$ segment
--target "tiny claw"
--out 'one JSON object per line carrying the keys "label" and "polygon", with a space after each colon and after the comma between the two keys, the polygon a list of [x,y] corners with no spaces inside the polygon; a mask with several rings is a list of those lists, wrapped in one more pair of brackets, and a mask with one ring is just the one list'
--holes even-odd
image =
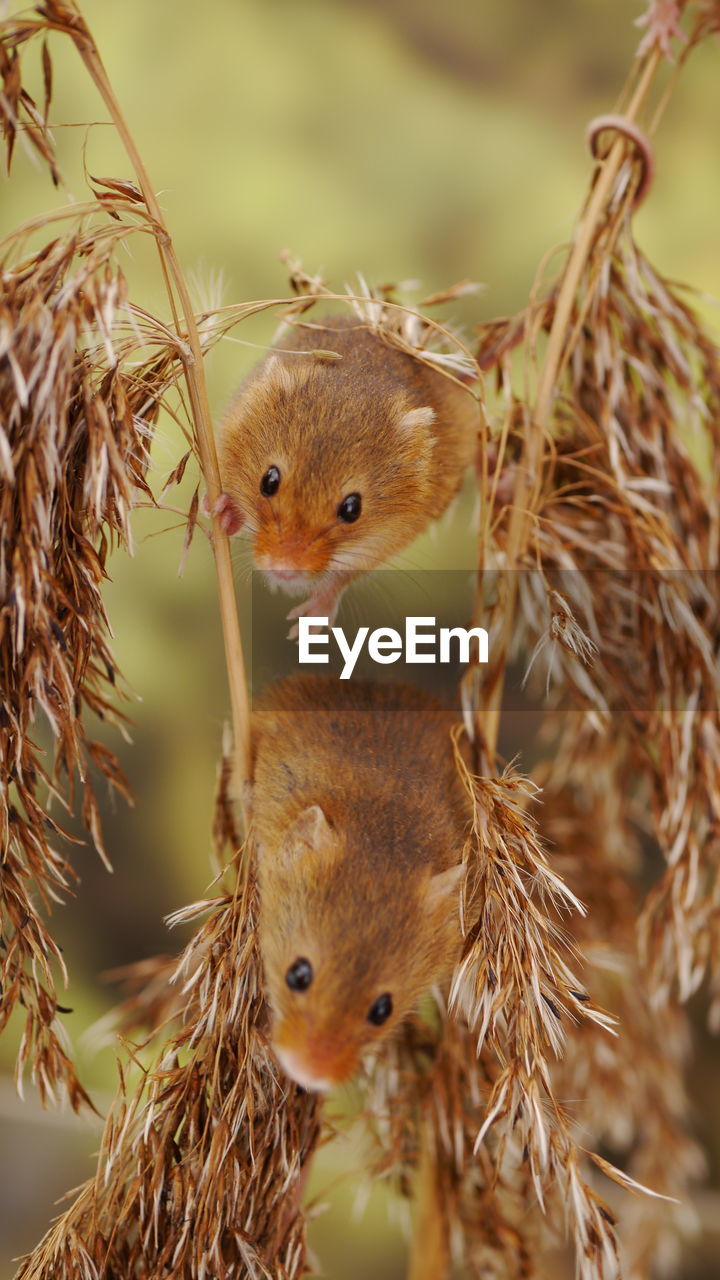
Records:
{"label": "tiny claw", "polygon": [[[315,631],[319,632],[325,629],[325,614],[319,615],[313,611],[308,611],[309,617],[322,617],[324,621],[313,623],[309,628],[311,632]],[[299,621],[296,621],[290,629],[287,638],[290,640],[297,640],[299,636]],[[286,620],[290,620],[294,617],[299,619],[301,617],[306,616],[304,605],[299,611],[297,609],[288,614]],[[328,619],[329,626],[333,619]]]}
{"label": "tiny claw", "polygon": [[323,622],[315,622],[312,629],[323,630],[325,625],[330,626],[334,623],[337,614],[338,602],[337,596],[330,596],[319,594],[311,597],[306,601],[290,610],[286,617],[286,621],[295,621],[295,625],[289,630],[288,639],[297,639],[299,635],[299,627],[297,621],[302,617],[327,619],[327,623]]}
{"label": "tiny claw", "polygon": [[221,530],[229,537],[237,533],[244,523],[244,518],[237,504],[229,494],[222,492],[213,506],[210,504],[207,493],[203,496],[203,508],[206,514],[216,517],[219,522]]}
{"label": "tiny claw", "polygon": [[649,0],[648,8],[642,16],[634,21],[637,27],[646,27],[647,31],[638,48],[636,56],[641,57],[650,52],[656,44],[665,57],[670,61],[674,61],[671,48],[671,41],[674,37],[687,44],[688,36],[679,25],[680,7],[678,0]]}
{"label": "tiny claw", "polygon": [[306,607],[309,602],[307,601],[302,604],[297,606],[290,610],[286,616],[286,620],[291,621],[297,619],[305,614]]}

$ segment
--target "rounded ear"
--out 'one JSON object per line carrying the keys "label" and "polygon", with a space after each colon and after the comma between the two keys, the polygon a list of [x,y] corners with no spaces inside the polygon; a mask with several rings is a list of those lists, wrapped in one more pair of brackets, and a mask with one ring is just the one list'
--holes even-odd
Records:
{"label": "rounded ear", "polygon": [[288,829],[283,844],[283,851],[287,860],[292,861],[310,852],[320,856],[329,857],[335,852],[336,840],[332,829],[320,805],[311,805],[302,811]]}
{"label": "rounded ear", "polygon": [[266,379],[270,379],[275,383],[276,389],[287,395],[291,394],[295,386],[295,380],[286,360],[282,359],[277,353],[273,353],[264,363],[263,372]]}
{"label": "rounded ear", "polygon": [[434,409],[429,406],[412,409],[404,413],[399,422],[399,426],[401,430],[409,432],[426,429],[434,423],[436,416]]}
{"label": "rounded ear", "polygon": [[409,409],[399,418],[398,431],[405,447],[411,442],[413,451],[415,475],[420,485],[429,481],[435,437],[430,429],[436,417],[435,412],[430,406]]}
{"label": "rounded ear", "polygon": [[465,866],[462,862],[445,871],[431,876],[428,881],[425,892],[425,903],[427,910],[431,913],[441,907],[450,908],[453,904],[457,906],[459,897],[459,890],[465,871]]}

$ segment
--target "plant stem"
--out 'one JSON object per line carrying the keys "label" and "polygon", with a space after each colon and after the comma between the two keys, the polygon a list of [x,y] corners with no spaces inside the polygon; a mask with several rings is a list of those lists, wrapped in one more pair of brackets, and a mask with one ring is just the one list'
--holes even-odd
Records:
{"label": "plant stem", "polygon": [[[497,746],[507,656],[517,604],[517,570],[522,562],[539,497],[543,455],[557,383],[562,369],[569,324],[578,287],[628,145],[621,136],[613,144],[587,197],[561,282],[538,385],[534,411],[528,416],[522,459],[517,471],[504,569],[506,585],[502,628],[498,643],[498,659],[486,685],[486,703],[477,715],[477,737],[483,748],[488,768],[493,767]],[[449,1249],[446,1226],[439,1201],[436,1171],[428,1140],[427,1120],[423,1120],[422,1147],[417,1179],[417,1224],[411,1252],[408,1280],[444,1280],[449,1271]],[[637,84],[624,115],[631,122],[642,108],[663,55],[655,48],[639,68]],[[478,582],[482,584],[483,563],[479,563]],[[480,550],[486,543],[481,535]]]}
{"label": "plant stem", "polygon": [[422,1132],[422,1147],[418,1175],[418,1193],[416,1197],[416,1221],[407,1276],[407,1280],[440,1280],[448,1274],[450,1260],[447,1227],[440,1205],[435,1166],[434,1153],[430,1146],[428,1125],[425,1120]]}
{"label": "plant stem", "polygon": [[[483,717],[483,738],[489,757],[494,758],[498,738],[505,669],[517,598],[517,571],[522,561],[539,496],[543,455],[558,378],[562,367],[568,327],[578,287],[627,148],[625,139],[618,136],[604,161],[584,207],[557,296],[554,314],[539,380],[534,410],[528,419],[522,459],[517,471],[504,568],[507,586],[502,629],[498,644],[499,659]],[[624,114],[628,121],[634,121],[643,105],[662,59],[657,47],[646,58],[640,70],[638,83]]]}
{"label": "plant stem", "polygon": [[[211,511],[221,492],[221,482],[206,383],[202,349],[189,292],[162,212],[143,162],[115,95],[97,48],[79,10],[73,5],[78,21],[67,29],[113,120],[135,172],[147,208],[157,229],[155,235],[179,339],[183,337],[175,306],[174,287],[178,296],[189,348],[182,356],[192,412],[199,462],[206,484]],[[242,641],[237,610],[229,540],[221,528],[217,517],[213,515],[213,546],[234,733],[237,798],[242,806],[242,783],[249,775],[250,743],[250,718]]]}

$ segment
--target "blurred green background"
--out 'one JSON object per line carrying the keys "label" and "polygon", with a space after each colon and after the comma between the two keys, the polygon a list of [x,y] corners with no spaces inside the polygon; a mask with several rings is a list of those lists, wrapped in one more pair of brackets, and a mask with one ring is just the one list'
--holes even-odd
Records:
{"label": "blurred green background", "polygon": [[[466,325],[521,308],[540,260],[550,247],[568,240],[590,171],[583,133],[591,116],[612,109],[640,36],[633,23],[643,6],[621,0],[488,0],[207,0],[200,6],[187,0],[90,0],[83,6],[166,213],[181,260],[205,284],[222,272],[225,303],[287,294],[280,252],[287,248],[340,289],[359,269],[369,281],[419,279],[424,295],[468,276],[485,284],[480,296],[454,304],[452,318]],[[71,971],[68,1024],[86,1082],[102,1110],[115,1084],[113,1050],[91,1051],[82,1034],[114,1001],[100,971],[179,945],[162,924],[164,914],[204,894],[210,877],[209,832],[215,766],[227,703],[212,562],[205,540],[197,535],[185,577],[177,580],[182,532],[156,533],[175,522],[173,516],[137,514],[135,556],[116,555],[107,600],[120,667],[140,699],[132,704],[134,746],[113,739],[135,791],[135,808],[106,806],[105,835],[115,870],[110,877],[87,848],[75,856],[83,879],[76,900],[56,911],[55,925]],[[638,240],[663,273],[720,297],[717,44],[695,51],[658,135],[655,189],[637,219]],[[10,1258],[34,1244],[53,1213],[53,1200],[89,1174],[100,1131],[88,1121],[39,1110],[30,1087],[23,1107],[12,1087],[12,1036],[0,1042],[0,1278],[14,1274]],[[396,1212],[377,1191],[360,1223],[347,1222],[358,1187],[359,1150],[354,1139],[317,1162],[316,1191],[349,1169],[350,1177],[328,1196],[338,1211],[317,1219],[311,1236],[326,1275],[342,1280],[368,1275],[391,1280],[404,1274],[404,1243]],[[61,163],[74,199],[84,198],[80,151],[95,176],[131,176],[110,128],[57,129]],[[54,119],[59,122],[104,121],[105,114],[74,50],[58,38],[51,43],[56,79]],[[211,398],[217,414],[257,353],[242,342],[267,343],[277,322],[272,315],[242,327],[208,358]],[[2,186],[1,232],[65,199],[19,147],[12,178]],[[462,565],[473,558],[468,500],[433,540],[426,539],[412,552],[419,565]],[[692,1086],[717,1181],[717,1048],[703,1039]],[[132,247],[125,265],[133,297],[166,313],[152,254]],[[688,1247],[685,1279],[717,1276],[718,1240],[710,1222],[706,1236]],[[183,450],[177,431],[164,419],[154,448],[156,481],[169,472]],[[711,325],[717,326],[714,303],[701,304]]]}

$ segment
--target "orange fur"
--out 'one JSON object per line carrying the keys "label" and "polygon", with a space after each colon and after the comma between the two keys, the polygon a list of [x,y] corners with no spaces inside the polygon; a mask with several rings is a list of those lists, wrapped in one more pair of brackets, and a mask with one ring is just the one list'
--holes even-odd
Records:
{"label": "orange fur", "polygon": [[[348,579],[379,565],[410,543],[450,503],[475,455],[480,418],[477,402],[466,390],[347,316],[326,316],[319,327],[297,326],[250,375],[235,397],[220,427],[219,448],[228,533],[244,525],[252,538],[255,563],[270,572],[290,568],[314,578],[341,571]],[[355,524],[344,523],[338,516],[338,506],[351,492],[362,495],[362,512]],[[267,498],[260,491],[261,479],[271,465],[282,475],[277,493]],[[308,352],[335,351],[341,359],[318,359]]]}
{"label": "orange fur", "polygon": [[[366,1049],[382,1040],[414,1009],[423,993],[450,971],[460,949],[459,913],[460,871],[469,808],[454,765],[450,736],[454,716],[420,690],[297,676],[272,685],[260,701],[254,717],[253,811],[261,905],[259,935],[273,1020],[273,1044],[288,1073],[306,1087],[325,1088],[349,1079]],[[300,956],[311,963],[314,979],[305,991],[290,990],[286,978],[289,969]],[[367,1020],[371,1005],[385,993],[392,997],[392,1016],[379,1028]]]}

